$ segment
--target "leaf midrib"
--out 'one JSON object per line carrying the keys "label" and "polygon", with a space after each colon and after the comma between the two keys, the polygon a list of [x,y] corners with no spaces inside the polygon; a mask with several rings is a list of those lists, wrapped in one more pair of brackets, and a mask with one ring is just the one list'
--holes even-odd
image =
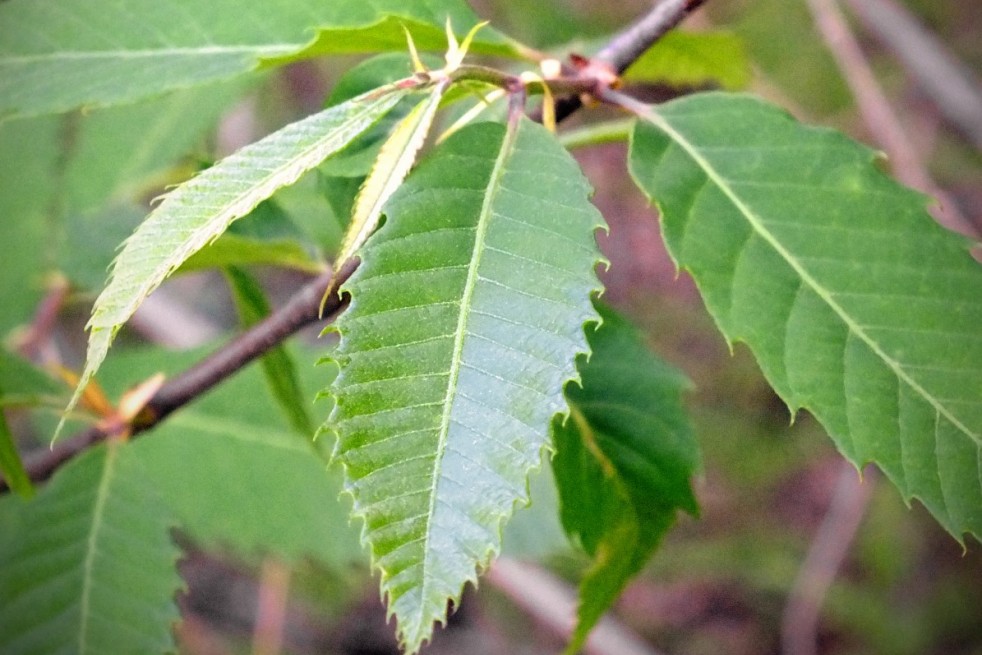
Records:
{"label": "leaf midrib", "polygon": [[[226,203],[204,223],[190,233],[180,248],[158,264],[151,275],[138,288],[138,293],[133,295],[134,299],[122,308],[128,319],[150,291],[158,286],[162,278],[206,244],[208,238],[213,236],[216,224],[220,225],[236,216],[243,216],[260,201],[252,202],[255,197],[267,198],[272,194],[265,191],[271,187],[277,190],[289,182],[280,185],[279,181],[294,174],[298,176],[311,167],[305,164],[316,153],[324,149],[331,140],[338,140],[338,133],[345,133],[362,120],[366,114],[380,111],[374,102],[368,102],[343,122],[279,167],[271,170],[268,174]],[[113,318],[110,326],[96,320],[96,314],[90,319],[93,330],[100,328],[116,328],[120,322],[116,318],[118,310],[105,312]],[[170,208],[161,205],[158,215],[165,213]],[[405,93],[393,92],[393,96],[401,96]],[[196,189],[189,193],[203,193]],[[346,144],[351,139],[344,139]]]}
{"label": "leaf midrib", "polygon": [[830,291],[820,284],[766,227],[761,219],[739,196],[731,187],[728,182],[683,134],[676,130],[664,117],[652,110],[645,110],[644,117],[666,133],[686,152],[729,199],[757,233],[777,252],[811,290],[818,295],[862,342],[893,371],[899,380],[905,383],[933,407],[937,415],[945,417],[948,421],[972,440],[977,446],[982,447],[982,436],[973,432],[915,380],[909,376],[900,363],[888,355],[872,337],[835,300]]}
{"label": "leaf midrib", "polygon": [[[454,341],[446,395],[444,399],[435,462],[434,473],[431,484],[424,549],[424,572],[430,559],[430,548],[431,526],[436,507],[438,482],[441,478],[440,469],[447,446],[451,414],[462,364],[462,355],[472,301],[479,278],[478,271],[484,250],[484,245],[490,220],[493,215],[493,205],[500,189],[506,163],[513,151],[518,131],[518,122],[510,120],[489,179],[475,231],[473,252],[460,302],[460,309]],[[426,599],[429,579],[424,573],[420,597]]]}
{"label": "leaf midrib", "polygon": [[106,450],[106,455],[97,490],[89,532],[86,541],[86,549],[82,567],[82,573],[80,607],[80,620],[78,642],[78,653],[87,653],[87,643],[89,618],[93,583],[93,571],[99,534],[104,524],[103,518],[108,500],[110,484],[114,475],[118,448],[110,444]]}

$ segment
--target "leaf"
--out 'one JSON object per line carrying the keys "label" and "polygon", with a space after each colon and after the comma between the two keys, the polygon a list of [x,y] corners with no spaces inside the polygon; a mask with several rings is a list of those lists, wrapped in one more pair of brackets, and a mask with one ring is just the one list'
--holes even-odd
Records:
{"label": "leaf", "polygon": [[[295,365],[283,345],[278,345],[267,352],[260,360],[267,383],[277,403],[292,426],[301,434],[309,438],[313,438],[315,431],[305,404],[300,400],[308,397],[301,392]],[[262,290],[255,280],[242,270],[235,267],[229,267],[224,270],[243,327],[249,327],[259,322],[269,314],[270,310]]]}
{"label": "leaf", "polygon": [[220,117],[257,80],[248,78],[234,83],[216,84],[172,93],[141,102],[87,112],[77,117],[65,171],[65,202],[70,214],[102,208],[109,200],[136,202],[167,184],[182,181],[193,171],[174,171],[176,161],[190,153],[208,131],[214,127]]}
{"label": "leaf", "polygon": [[355,201],[352,217],[338,253],[335,258],[335,269],[340,269],[348,259],[352,257],[378,225],[384,205],[402,183],[416,160],[416,156],[425,141],[447,84],[436,84],[426,99],[417,104],[395,128],[380,150],[378,156]]}
{"label": "leaf", "polygon": [[0,178],[4,181],[0,193],[0,242],[18,246],[4,248],[2,258],[2,277],[0,285],[0,337],[6,335],[10,329],[29,321],[43,293],[42,275],[46,268],[45,256],[51,244],[50,217],[58,184],[58,161],[60,142],[60,120],[47,118],[12,121],[0,124]]}
{"label": "leaf", "polygon": [[959,538],[965,532],[982,535],[982,298],[982,268],[969,255],[967,242],[935,225],[925,210],[923,196],[899,186],[874,167],[875,154],[832,130],[804,127],[779,110],[753,97],[707,94],[669,103],[655,110],[633,107],[642,117],[634,132],[630,158],[631,172],[639,186],[660,205],[666,242],[678,265],[691,272],[713,317],[728,339],[748,343],[769,381],[793,411],[805,407],[819,419],[844,455],[856,465],[875,461],[907,498],[918,497],[946,529]]}
{"label": "leaf", "polygon": [[[31,498],[34,494],[34,490],[30,480],[24,468],[3,411],[0,405],[0,473],[9,488],[19,494],[24,498]],[[2,387],[0,387],[0,397],[4,396]]]}
{"label": "leaf", "polygon": [[[311,558],[326,566],[341,567],[364,563],[355,527],[351,526],[346,505],[340,501],[340,474],[327,470],[324,457],[292,430],[271,396],[259,366],[251,365],[132,443],[132,449],[143,466],[146,484],[154,488],[178,527],[201,547],[232,549],[237,555],[254,558],[269,554],[295,564]],[[136,379],[144,379],[157,372],[184,370],[206,354],[200,350],[177,353],[146,349],[122,351],[107,364],[100,378],[112,396],[120,393]],[[308,365],[297,370],[302,398],[311,399],[323,381],[324,371]],[[314,356],[311,351],[287,349],[293,361],[311,361]]]}
{"label": "leaf", "polygon": [[178,552],[169,539],[166,509],[161,508],[140,464],[126,443],[110,443],[97,446],[69,462],[33,500],[26,503],[10,497],[0,503],[0,513],[18,528],[0,536],[0,619],[0,640],[6,653],[161,653],[175,650],[170,628],[179,616],[173,598],[182,584],[175,568]]}
{"label": "leaf", "polygon": [[650,353],[632,326],[609,308],[596,304],[603,323],[595,329],[587,329],[591,357],[579,356],[577,364],[583,385],[567,384],[566,395],[572,412],[568,419],[553,419],[553,435],[556,451],[552,464],[559,492],[563,526],[569,535],[576,538],[593,561],[581,584],[578,623],[566,651],[575,654],[585,642],[589,632],[631,578],[639,572],[673,522],[678,509],[694,515],[699,511],[689,481],[698,465],[698,449],[681,401],[681,392],[689,385],[683,376]]}
{"label": "leaf", "polygon": [[90,331],[85,368],[68,409],[74,407],[83,389],[100,366],[117,331],[143,300],[171,273],[193,254],[220,236],[233,221],[243,216],[281,187],[295,182],[302,174],[342,148],[392,107],[407,92],[392,87],[364,95],[287,126],[255,143],[245,147],[171,192],[128,240],[114,264],[109,283],[96,300],[88,327]]}
{"label": "leaf", "polygon": [[42,405],[61,408],[67,394],[65,388],[53,380],[50,376],[27,361],[5,350],[0,349],[0,407],[29,407]]}
{"label": "leaf", "polygon": [[517,501],[527,501],[527,475],[539,462],[552,415],[563,410],[562,384],[575,375],[573,357],[586,347],[581,325],[595,316],[588,295],[599,286],[592,268],[600,258],[593,234],[602,219],[587,199],[589,188],[571,157],[544,128],[524,119],[518,125],[478,124],[462,129],[423,161],[387,205],[387,221],[362,249],[362,263],[345,288],[352,295],[351,306],[337,321],[341,339],[336,355],[341,370],[331,389],[337,403],[327,426],[339,435],[334,455],[344,468],[354,514],[364,520],[363,533],[404,646],[414,653],[431,634],[434,621],[444,621],[448,599],[458,599],[464,585],[500,548],[500,529]]}
{"label": "leaf", "polygon": [[324,270],[325,264],[313,258],[304,246],[293,239],[278,239],[272,240],[260,239],[227,232],[212,244],[199,251],[183,263],[179,270],[183,273],[213,268],[232,266],[265,265],[291,269],[308,273],[318,273]]}
{"label": "leaf", "polygon": [[[319,167],[320,172],[330,177],[353,177],[362,178],[370,172],[381,148],[395,128],[420,101],[412,97],[406,97],[372,127],[367,130],[344,149]],[[334,106],[378,87],[396,82],[413,74],[409,58],[405,52],[391,52],[373,56],[346,70],[331,90],[326,106]],[[439,69],[443,61],[438,57],[423,54],[423,61],[433,69]]]}
{"label": "leaf", "polygon": [[[262,64],[275,65],[330,53],[405,50],[404,24],[420,47],[442,50],[447,46],[442,27],[448,15],[459,33],[479,22],[469,7],[460,0],[417,0],[409,4],[401,0],[272,0],[258,4],[244,4],[236,0],[212,0],[206,3],[189,0],[132,0],[123,4],[107,0],[20,0],[0,4],[0,121],[8,116],[63,112],[81,106],[100,106],[124,103],[174,90],[207,84],[248,74]],[[516,46],[486,29],[475,46],[475,51],[514,54]]]}
{"label": "leaf", "polygon": [[669,31],[650,48],[625,71],[624,78],[628,81],[653,81],[676,85],[698,86],[713,83],[730,90],[745,88],[749,82],[751,73],[750,64],[741,38],[729,32],[685,32]]}

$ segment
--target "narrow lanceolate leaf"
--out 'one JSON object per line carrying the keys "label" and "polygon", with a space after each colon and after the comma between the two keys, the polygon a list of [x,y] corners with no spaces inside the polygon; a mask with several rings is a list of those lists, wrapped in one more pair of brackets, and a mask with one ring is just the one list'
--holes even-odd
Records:
{"label": "narrow lanceolate leaf", "polygon": [[425,140],[447,85],[441,82],[433,88],[429,96],[418,104],[396,127],[383,145],[372,169],[359,192],[348,228],[336,258],[335,268],[339,269],[348,259],[352,257],[378,225],[383,206],[402,183],[409,172]]}
{"label": "narrow lanceolate leaf", "polygon": [[126,444],[113,443],[93,448],[65,466],[31,502],[0,503],[5,522],[13,522],[18,529],[0,537],[0,649],[5,653],[160,653],[173,651],[172,625],[178,618],[174,597],[181,585],[175,566],[179,551],[170,541],[167,513],[145,480],[145,472]]}
{"label": "narrow lanceolate leaf", "polygon": [[[280,344],[270,349],[261,359],[261,363],[266,381],[275,399],[293,428],[303,435],[312,438],[315,431],[307,407],[308,398],[301,390],[295,364],[284,346]],[[269,314],[270,309],[262,290],[258,283],[243,270],[231,265],[224,270],[241,323],[245,327],[249,327],[259,322]]]}
{"label": "narrow lanceolate leaf", "polygon": [[894,183],[874,166],[875,154],[832,130],[804,127],[779,110],[753,97],[711,94],[669,103],[655,110],[638,108],[641,118],[632,139],[631,170],[639,186],[657,202],[663,214],[663,231],[673,258],[692,273],[712,314],[727,338],[748,343],[770,382],[792,409],[807,408],[820,420],[845,455],[857,465],[874,460],[906,496],[919,498],[956,538],[967,532],[982,536],[982,268],[971,256],[966,242],[936,225],[924,209],[925,198]]}
{"label": "narrow lanceolate leaf", "polygon": [[390,87],[363,95],[290,125],[235,153],[171,192],[128,240],[115,262],[109,283],[97,299],[88,326],[90,330],[86,365],[69,408],[73,407],[87,383],[103,361],[115,334],[141,303],[163,280],[193,254],[220,236],[233,221],[243,216],[280,188],[296,181],[302,174],[342,148],[381,117],[405,95],[406,91]]}
{"label": "narrow lanceolate leaf", "polygon": [[[30,498],[34,492],[33,487],[25,471],[1,405],[0,406],[0,474],[9,488],[26,498]],[[2,389],[0,389],[0,398],[3,394]]]}
{"label": "narrow lanceolate leaf", "polygon": [[[244,75],[275,58],[279,62],[336,52],[370,52],[405,49],[404,26],[411,31],[418,46],[441,50],[447,46],[442,27],[449,17],[458,33],[464,33],[479,21],[464,0],[273,0],[260,3],[244,3],[237,0],[129,0],[123,4],[114,0],[16,0],[0,3],[0,121],[7,116],[63,112],[81,106],[113,105]],[[515,53],[514,47],[490,30],[483,30],[476,49],[501,54]]]}
{"label": "narrow lanceolate leaf", "polygon": [[648,352],[633,326],[610,309],[597,304],[604,322],[596,329],[586,328],[591,357],[579,356],[577,365],[583,385],[571,383],[565,389],[571,412],[570,418],[555,417],[552,432],[556,451],[552,464],[560,499],[562,523],[568,534],[576,539],[593,560],[581,584],[578,623],[566,651],[579,652],[589,632],[631,578],[639,572],[681,509],[695,515],[698,508],[689,482],[698,464],[698,449],[681,402],[681,393],[687,385],[686,378]]}
{"label": "narrow lanceolate leaf", "polygon": [[540,463],[551,417],[564,409],[563,384],[575,376],[574,357],[587,349],[582,324],[596,317],[589,298],[598,285],[593,268],[600,257],[593,233],[602,220],[588,200],[589,189],[572,158],[544,128],[524,119],[508,127],[487,123],[467,127],[449,139],[418,167],[386,207],[387,222],[361,249],[362,264],[348,284],[352,304],[337,323],[342,338],[336,354],[341,370],[331,390],[337,402],[328,426],[338,434],[336,457],[343,464],[355,514],[364,520],[363,532],[404,645],[414,653],[430,635],[434,621],[444,621],[448,599],[458,599],[463,588],[500,548],[500,530],[516,502],[527,499],[527,474]]}

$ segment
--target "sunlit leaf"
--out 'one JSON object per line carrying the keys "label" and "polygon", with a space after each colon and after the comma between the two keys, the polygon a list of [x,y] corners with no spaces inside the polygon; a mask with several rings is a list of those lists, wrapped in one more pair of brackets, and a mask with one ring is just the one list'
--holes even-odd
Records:
{"label": "sunlit leaf", "polygon": [[331,390],[338,403],[327,425],[338,434],[336,457],[344,467],[355,515],[364,520],[363,532],[404,645],[412,653],[430,636],[434,621],[444,621],[448,599],[454,599],[500,547],[500,530],[516,502],[527,499],[527,475],[540,461],[552,416],[565,408],[561,386],[575,375],[574,356],[587,348],[581,326],[595,315],[588,296],[598,285],[593,269],[600,257],[593,233],[602,220],[587,199],[589,190],[574,161],[546,130],[524,119],[518,125],[478,124],[462,129],[423,161],[387,205],[385,224],[362,249],[363,262],[345,288],[352,296],[351,306],[338,321],[341,341],[336,354],[341,370]]}

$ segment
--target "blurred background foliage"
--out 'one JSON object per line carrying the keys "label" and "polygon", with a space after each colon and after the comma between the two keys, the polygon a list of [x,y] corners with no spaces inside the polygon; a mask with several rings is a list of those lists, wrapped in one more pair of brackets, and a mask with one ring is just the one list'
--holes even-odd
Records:
{"label": "blurred background foliage", "polygon": [[[621,621],[660,651],[677,655],[781,653],[781,617],[808,548],[828,511],[842,465],[829,440],[808,416],[790,417],[741,345],[730,351],[706,315],[688,277],[677,275],[660,244],[656,217],[626,176],[622,144],[606,144],[576,152],[597,193],[595,200],[612,227],[601,243],[613,266],[604,274],[609,300],[637,321],[655,350],[696,382],[688,400],[703,453],[704,469],[696,484],[702,517],[682,520],[615,608]],[[344,57],[303,62],[235,84],[177,93],[160,100],[54,118],[20,120],[0,126],[0,154],[0,177],[11,192],[0,193],[0,214],[27,218],[0,222],[5,284],[0,285],[0,330],[8,347],[41,362],[57,355],[36,350],[30,323],[43,299],[66,293],[64,319],[53,335],[60,355],[71,366],[81,360],[80,326],[114,251],[162,189],[259,136],[322,107],[335,84],[359,59]],[[216,504],[186,497],[177,511],[184,529],[174,536],[183,549],[180,642],[185,654],[265,652],[256,616],[276,593],[289,595],[281,652],[359,654],[397,652],[356,534],[333,499],[338,487],[307,460],[292,461],[288,449],[252,447],[253,471],[223,472],[224,445],[216,444],[211,457],[190,463],[181,458],[181,438],[207,442],[210,422],[236,419],[277,441],[298,438],[272,401],[260,399],[261,375],[256,366],[165,424],[140,446],[156,451],[155,484],[163,488],[187,474],[214,483]],[[819,627],[819,652],[831,654],[982,654],[982,546],[956,543],[918,506],[907,509],[894,489],[867,474],[873,493],[844,566],[824,601]],[[752,72],[747,88],[782,103],[801,119],[831,125],[869,142],[870,136],[803,0],[711,0],[684,25],[689,31],[728,30],[740,38]],[[191,269],[238,264],[249,267],[276,306],[336,248],[358,178],[339,175],[336,168],[313,173],[258,208]],[[235,328],[235,308],[220,274],[197,271],[170,281],[124,332],[101,380],[112,398],[151,371],[177,372],[201,356],[200,346]],[[854,23],[868,57],[930,173],[977,226],[982,226],[982,154],[947,124],[888,48]],[[645,1],[482,0],[472,5],[499,29],[539,48],[588,48],[648,9]],[[427,653],[555,653],[562,641],[513,603],[496,585],[487,582],[469,593]],[[534,506],[517,514],[506,538],[506,555],[539,562],[574,583],[585,562],[567,546],[553,511],[555,493],[545,471],[532,482]],[[978,2],[902,1],[970,71],[982,71],[982,7]],[[331,373],[309,366],[328,346],[309,331],[290,349],[310,399]],[[11,411],[23,447],[45,447],[53,419],[50,411],[32,419]],[[639,90],[660,98],[678,91],[655,85]],[[328,413],[321,403],[312,412],[318,421]],[[183,352],[144,349],[148,342]]]}

